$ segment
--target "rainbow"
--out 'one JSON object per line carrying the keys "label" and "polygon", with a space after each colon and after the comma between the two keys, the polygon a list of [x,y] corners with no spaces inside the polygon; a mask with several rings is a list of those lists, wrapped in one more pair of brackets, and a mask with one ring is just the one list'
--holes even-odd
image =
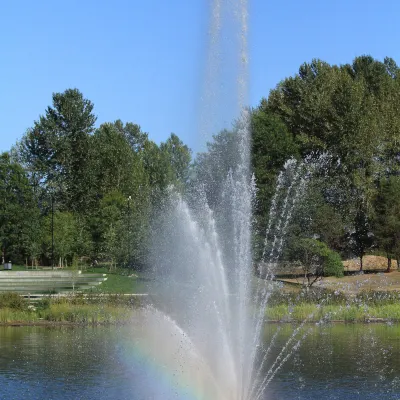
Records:
{"label": "rainbow", "polygon": [[137,314],[134,319],[129,337],[125,338],[120,348],[119,357],[129,370],[136,375],[134,390],[138,390],[143,397],[138,397],[148,400],[167,400],[171,399],[178,400],[223,400],[232,399],[232,396],[227,396],[228,391],[220,386],[215,380],[212,371],[197,352],[194,345],[185,333],[176,325],[174,321],[164,314],[150,307],[145,312]]}

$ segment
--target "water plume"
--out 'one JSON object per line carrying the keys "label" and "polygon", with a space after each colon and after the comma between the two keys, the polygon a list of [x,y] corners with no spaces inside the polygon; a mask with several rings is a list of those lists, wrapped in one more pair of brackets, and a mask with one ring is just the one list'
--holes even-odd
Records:
{"label": "water plume", "polygon": [[[193,377],[199,398],[225,400],[250,400],[263,395],[265,382],[259,376],[265,360],[256,368],[257,357],[268,296],[268,285],[254,276],[252,245],[253,210],[256,190],[250,166],[251,114],[247,107],[248,77],[248,51],[247,47],[248,23],[247,0],[214,0],[210,28],[210,40],[201,131],[208,133],[220,125],[233,108],[235,122],[228,135],[232,145],[230,153],[219,154],[221,164],[214,162],[215,168],[206,180],[194,180],[190,190],[183,194],[171,188],[163,203],[159,207],[153,241],[153,284],[151,291],[156,309],[148,309],[146,318],[141,321],[144,337],[156,337],[154,346],[146,346],[173,371],[178,381],[182,382]],[[286,195],[281,215],[277,215],[278,197],[274,201],[270,217],[277,218],[272,221],[267,233],[275,235],[270,249],[263,251],[272,260],[277,260],[281,251],[287,226],[299,194],[293,193],[302,183],[301,172],[302,166],[291,160],[280,180],[289,182],[289,188],[278,181],[278,190],[285,189]],[[211,197],[208,188],[211,183],[214,189]],[[217,184],[212,174],[219,175]]]}

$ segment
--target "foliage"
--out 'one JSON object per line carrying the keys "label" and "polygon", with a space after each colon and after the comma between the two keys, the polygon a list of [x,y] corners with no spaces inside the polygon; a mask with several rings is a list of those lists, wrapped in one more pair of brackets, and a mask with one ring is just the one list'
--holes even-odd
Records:
{"label": "foliage", "polygon": [[[76,241],[77,223],[73,214],[69,212],[56,211],[53,216],[54,220],[54,252],[56,259],[59,259],[59,266],[64,267],[68,258],[71,262],[75,252],[76,246]],[[52,215],[47,215],[44,219],[43,228],[45,233],[43,236],[43,244],[46,254],[49,259],[51,258],[52,246],[51,223]]]}
{"label": "foliage", "polygon": [[[53,93],[51,103],[9,154],[0,156],[0,239],[3,257],[20,262],[50,264],[51,237],[54,233],[56,257],[69,264],[76,258],[139,269],[149,266],[150,233],[162,222],[156,220],[169,195],[171,186],[188,196],[204,195],[217,221],[227,222],[221,199],[229,171],[235,171],[238,162],[240,121],[233,124],[232,128],[215,133],[205,152],[199,153],[192,162],[191,151],[173,132],[164,143],[155,144],[137,123],[118,120],[95,126],[94,104],[77,89],[68,89],[60,93]],[[251,141],[251,162],[257,185],[253,236],[256,247],[260,248],[268,225],[269,211],[278,175],[287,159],[307,160],[306,164],[315,166],[306,190],[297,203],[286,228],[288,233],[287,248],[283,255],[296,258],[291,248],[296,241],[298,256],[312,265],[312,277],[335,272],[339,261],[337,256],[321,254],[327,249],[333,249],[343,256],[355,255],[361,258],[372,249],[386,253],[391,258],[400,259],[399,231],[398,178],[400,167],[400,77],[398,65],[390,57],[381,61],[365,54],[344,65],[332,65],[317,59],[301,65],[297,74],[283,80],[250,113]],[[52,213],[51,199],[54,199],[54,232],[51,224]],[[230,232],[218,232],[229,239]]]}
{"label": "foliage", "polygon": [[29,183],[27,176],[21,165],[13,161],[8,153],[3,153],[0,158],[0,239],[2,258],[2,263],[10,260],[17,261],[21,261],[25,255],[37,251],[34,247],[33,243],[36,237],[38,220],[38,211],[36,207],[33,190]]}
{"label": "foliage", "polygon": [[[373,225],[379,247],[385,251],[389,260],[393,257],[398,260],[400,259],[400,200],[399,196],[400,186],[400,176],[391,176],[381,181],[377,194],[374,200],[375,218],[374,216]],[[388,264],[388,269],[390,269],[390,260]]]}
{"label": "foliage", "polygon": [[[12,165],[26,176],[26,185],[32,192],[32,204],[27,208],[33,213],[29,219],[26,215],[21,221],[30,222],[26,230],[16,227],[19,233],[13,236],[6,228],[6,223],[2,223],[4,247],[12,258],[26,256],[35,265],[39,257],[42,263],[49,263],[51,250],[51,238],[54,233],[55,254],[61,264],[70,263],[74,257],[96,260],[110,260],[115,265],[143,268],[147,264],[149,237],[154,210],[166,193],[166,189],[172,185],[182,192],[188,180],[191,150],[174,133],[159,146],[150,140],[137,124],[118,121],[103,124],[95,130],[94,104],[75,89],[68,89],[64,93],[53,93],[52,103],[28,131],[13,150],[13,156],[18,162]],[[13,250],[18,242],[22,248]],[[54,232],[52,222],[54,213]]]}
{"label": "foliage", "polygon": [[62,93],[53,93],[52,100],[52,106],[47,107],[45,115],[41,116],[27,132],[20,144],[20,157],[22,162],[31,173],[36,184],[54,192],[59,203],[68,208],[75,211],[81,211],[85,208],[87,199],[86,194],[86,189],[90,175],[89,165],[90,135],[94,130],[94,126],[96,119],[92,111],[94,106],[90,100],[85,99],[80,91],[76,89],[69,89]]}
{"label": "foliage", "polygon": [[28,304],[26,300],[18,294],[16,293],[8,292],[4,292],[6,293],[0,293],[0,309],[7,308],[14,310],[18,310],[22,311],[27,310],[28,306]]}
{"label": "foliage", "polygon": [[198,154],[194,162],[192,182],[192,186],[198,187],[201,186],[205,193],[207,202],[213,210],[221,203],[222,189],[230,170],[234,170],[237,165],[238,157],[238,134],[234,131],[223,130],[218,134],[213,136],[213,140],[207,144],[207,151]]}
{"label": "foliage", "polygon": [[314,286],[308,290],[304,290],[287,292],[280,290],[274,290],[268,298],[268,306],[272,307],[280,304],[291,305],[301,303],[332,305],[345,305],[349,300],[343,292],[335,291]]}
{"label": "foliage", "polygon": [[315,239],[303,238],[291,243],[290,258],[292,262],[299,263],[304,276],[307,280],[307,287],[311,287],[315,282],[325,276],[331,276],[333,275],[338,277],[343,276],[343,265],[339,255],[331,250],[323,243]]}
{"label": "foliage", "polygon": [[339,254],[336,252],[329,250],[326,256],[326,258],[324,264],[324,276],[329,276],[342,277],[343,275],[343,266],[342,261]]}
{"label": "foliage", "polygon": [[293,306],[283,305],[277,305],[266,309],[266,316],[269,320],[282,321],[295,321],[300,322],[307,321],[311,322],[330,321],[341,321],[350,323],[359,322],[368,322],[376,320],[397,322],[400,321],[400,306],[397,304],[391,304],[375,306],[370,307],[353,303],[346,305],[326,305],[319,306],[316,304],[304,303],[300,303]]}
{"label": "foliage", "polygon": [[[333,212],[341,214],[344,241],[348,243],[347,249],[361,258],[373,245],[373,233],[371,229],[371,218],[374,213],[373,204],[379,181],[388,174],[396,174],[399,168],[399,115],[396,111],[400,105],[399,70],[393,59],[387,58],[382,62],[367,56],[356,57],[352,64],[337,66],[318,60],[303,64],[295,76],[284,79],[270,94],[268,98],[261,101],[260,109],[278,116],[291,134],[302,157],[311,157],[317,160],[323,155],[329,154],[329,163],[324,165],[325,175],[330,175],[323,184],[324,200],[331,207]],[[345,250],[339,235],[326,232],[330,238],[326,239],[332,245]],[[329,186],[330,180],[337,182]]]}
{"label": "foliage", "polygon": [[371,249],[374,244],[374,239],[372,231],[371,233],[370,223],[367,215],[365,209],[361,208],[357,211],[354,222],[354,229],[349,235],[348,240],[349,246],[353,253],[360,258],[360,271],[364,270],[363,269],[363,258],[367,251],[367,250]]}
{"label": "foliage", "polygon": [[273,195],[276,177],[286,161],[290,158],[294,157],[298,157],[298,147],[295,143],[292,136],[279,117],[267,111],[260,109],[255,109],[251,115],[252,149],[252,163],[257,185],[257,200],[256,204],[257,224],[257,229],[263,233],[267,225],[270,206],[270,201]]}

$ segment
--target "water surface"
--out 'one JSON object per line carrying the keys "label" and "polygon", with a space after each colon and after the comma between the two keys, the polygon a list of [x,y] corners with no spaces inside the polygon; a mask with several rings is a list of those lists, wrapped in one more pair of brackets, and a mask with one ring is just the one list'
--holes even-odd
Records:
{"label": "water surface", "polygon": [[[167,370],[154,359],[149,359],[135,341],[135,327],[0,327],[0,399],[7,399],[144,399],[191,399],[197,397],[190,390],[190,382],[184,387],[173,387],[174,370]],[[335,325],[320,327],[309,325],[305,328],[308,333],[301,346],[278,372],[266,391],[265,398],[270,400],[317,399],[400,399],[400,325],[375,324],[371,325]],[[263,372],[263,376],[294,331],[294,325],[269,325],[264,332],[265,347],[273,334],[280,329],[268,363]]]}

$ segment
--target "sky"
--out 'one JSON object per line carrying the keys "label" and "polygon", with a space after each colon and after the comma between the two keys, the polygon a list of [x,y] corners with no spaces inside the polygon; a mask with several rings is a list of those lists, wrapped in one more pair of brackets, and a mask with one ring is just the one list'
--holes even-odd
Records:
{"label": "sky", "polygon": [[[175,133],[195,151],[199,149],[199,100],[204,92],[211,0],[77,0],[59,1],[1,0],[0,8],[0,151],[9,150],[51,103],[52,92],[61,92],[68,88],[77,88],[94,103],[97,125],[118,119],[139,124],[157,144],[167,139],[171,132]],[[367,54],[381,60],[386,56],[392,57],[400,64],[399,44],[400,34],[400,0],[249,0],[249,105],[255,107],[279,81],[296,73],[301,64],[319,58],[332,64],[350,63],[356,56]]]}

